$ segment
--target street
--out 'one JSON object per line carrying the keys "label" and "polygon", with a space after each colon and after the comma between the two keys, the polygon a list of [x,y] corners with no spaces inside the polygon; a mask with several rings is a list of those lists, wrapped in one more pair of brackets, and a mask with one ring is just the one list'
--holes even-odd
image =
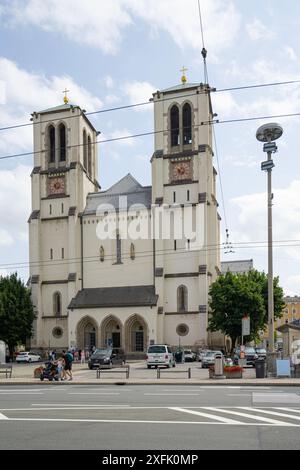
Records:
{"label": "street", "polygon": [[187,449],[300,449],[300,387],[262,387],[173,385],[98,385],[39,386],[39,384],[27,386],[0,386],[0,430],[1,436],[0,449],[112,449],[134,450],[139,449]]}

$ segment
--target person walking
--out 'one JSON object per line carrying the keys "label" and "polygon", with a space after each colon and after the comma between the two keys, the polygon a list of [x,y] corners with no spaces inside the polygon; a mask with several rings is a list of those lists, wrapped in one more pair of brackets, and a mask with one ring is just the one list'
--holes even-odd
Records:
{"label": "person walking", "polygon": [[85,362],[85,353],[84,348],[81,352],[81,364],[84,364]]}

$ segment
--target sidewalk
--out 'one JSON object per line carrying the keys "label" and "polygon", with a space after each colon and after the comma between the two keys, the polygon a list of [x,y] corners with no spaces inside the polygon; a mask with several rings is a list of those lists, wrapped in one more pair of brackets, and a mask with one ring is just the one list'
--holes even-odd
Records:
{"label": "sidewalk", "polygon": [[[13,366],[12,379],[8,379],[1,373],[0,380],[0,385],[51,385],[55,386],[76,385],[110,385],[114,384],[147,385],[179,385],[240,386],[296,386],[300,387],[300,378],[272,378],[256,379],[254,368],[244,368],[243,379],[209,379],[207,369],[202,369],[198,363],[177,364],[175,369],[161,369],[161,378],[157,379],[157,369],[148,370],[145,366],[144,361],[135,361],[128,364],[130,367],[130,376],[127,380],[125,371],[119,372],[120,368],[112,369],[102,374],[100,379],[96,379],[96,370],[89,370],[86,364],[75,363],[73,367],[73,380],[69,381],[49,382],[48,380],[42,381],[33,377],[33,371],[38,366],[37,364],[19,365]],[[187,368],[191,368],[191,379],[188,378]]]}

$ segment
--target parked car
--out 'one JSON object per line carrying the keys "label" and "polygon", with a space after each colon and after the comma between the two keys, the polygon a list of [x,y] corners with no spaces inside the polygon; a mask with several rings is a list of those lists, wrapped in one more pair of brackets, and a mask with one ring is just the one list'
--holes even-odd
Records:
{"label": "parked car", "polygon": [[16,360],[17,363],[26,362],[28,363],[41,361],[41,356],[36,354],[32,352],[21,352],[17,355]]}
{"label": "parked car", "polygon": [[88,361],[88,365],[89,369],[100,368],[111,368],[115,365],[125,365],[126,359],[123,349],[116,349],[104,348],[102,349],[97,349],[90,357]]}
{"label": "parked car", "polygon": [[265,348],[255,348],[256,354],[258,355],[258,359],[266,359],[267,355],[267,352]]}
{"label": "parked car", "polygon": [[195,359],[195,355],[192,351],[192,350],[189,349],[185,349],[184,352],[185,362],[193,362]]}
{"label": "parked car", "polygon": [[148,370],[152,367],[165,366],[168,368],[176,366],[175,358],[173,353],[171,349],[168,345],[152,345],[148,347],[146,360]]}
{"label": "parked car", "polygon": [[202,362],[203,357],[205,356],[208,351],[211,351],[207,349],[201,349],[203,350],[199,350],[198,355],[198,361],[201,362]]}
{"label": "parked car", "polygon": [[215,356],[217,355],[221,355],[223,358],[223,355],[221,351],[207,351],[205,355],[203,356],[202,361],[202,368],[207,368],[215,364]]}
{"label": "parked car", "polygon": [[[246,361],[246,365],[252,365],[254,368],[255,366],[255,362],[258,358],[258,355],[253,347],[246,347],[244,352]],[[239,360],[241,356],[241,353],[240,348],[236,348],[234,354],[234,364],[236,364],[237,365]]]}

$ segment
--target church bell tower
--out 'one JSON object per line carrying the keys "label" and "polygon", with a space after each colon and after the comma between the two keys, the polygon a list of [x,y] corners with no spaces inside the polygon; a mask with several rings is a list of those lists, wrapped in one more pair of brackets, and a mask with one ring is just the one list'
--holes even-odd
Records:
{"label": "church bell tower", "polygon": [[47,349],[66,348],[70,346],[68,326],[68,313],[67,306],[80,288],[81,266],[81,214],[85,207],[87,194],[99,190],[98,178],[97,132],[81,108],[77,105],[69,103],[68,98],[65,94],[64,104],[56,107],[33,113],[32,117],[34,133],[34,166],[31,176],[32,200],[32,210],[29,220],[30,264],[30,285],[37,316],[34,327],[34,335],[31,346]]}

